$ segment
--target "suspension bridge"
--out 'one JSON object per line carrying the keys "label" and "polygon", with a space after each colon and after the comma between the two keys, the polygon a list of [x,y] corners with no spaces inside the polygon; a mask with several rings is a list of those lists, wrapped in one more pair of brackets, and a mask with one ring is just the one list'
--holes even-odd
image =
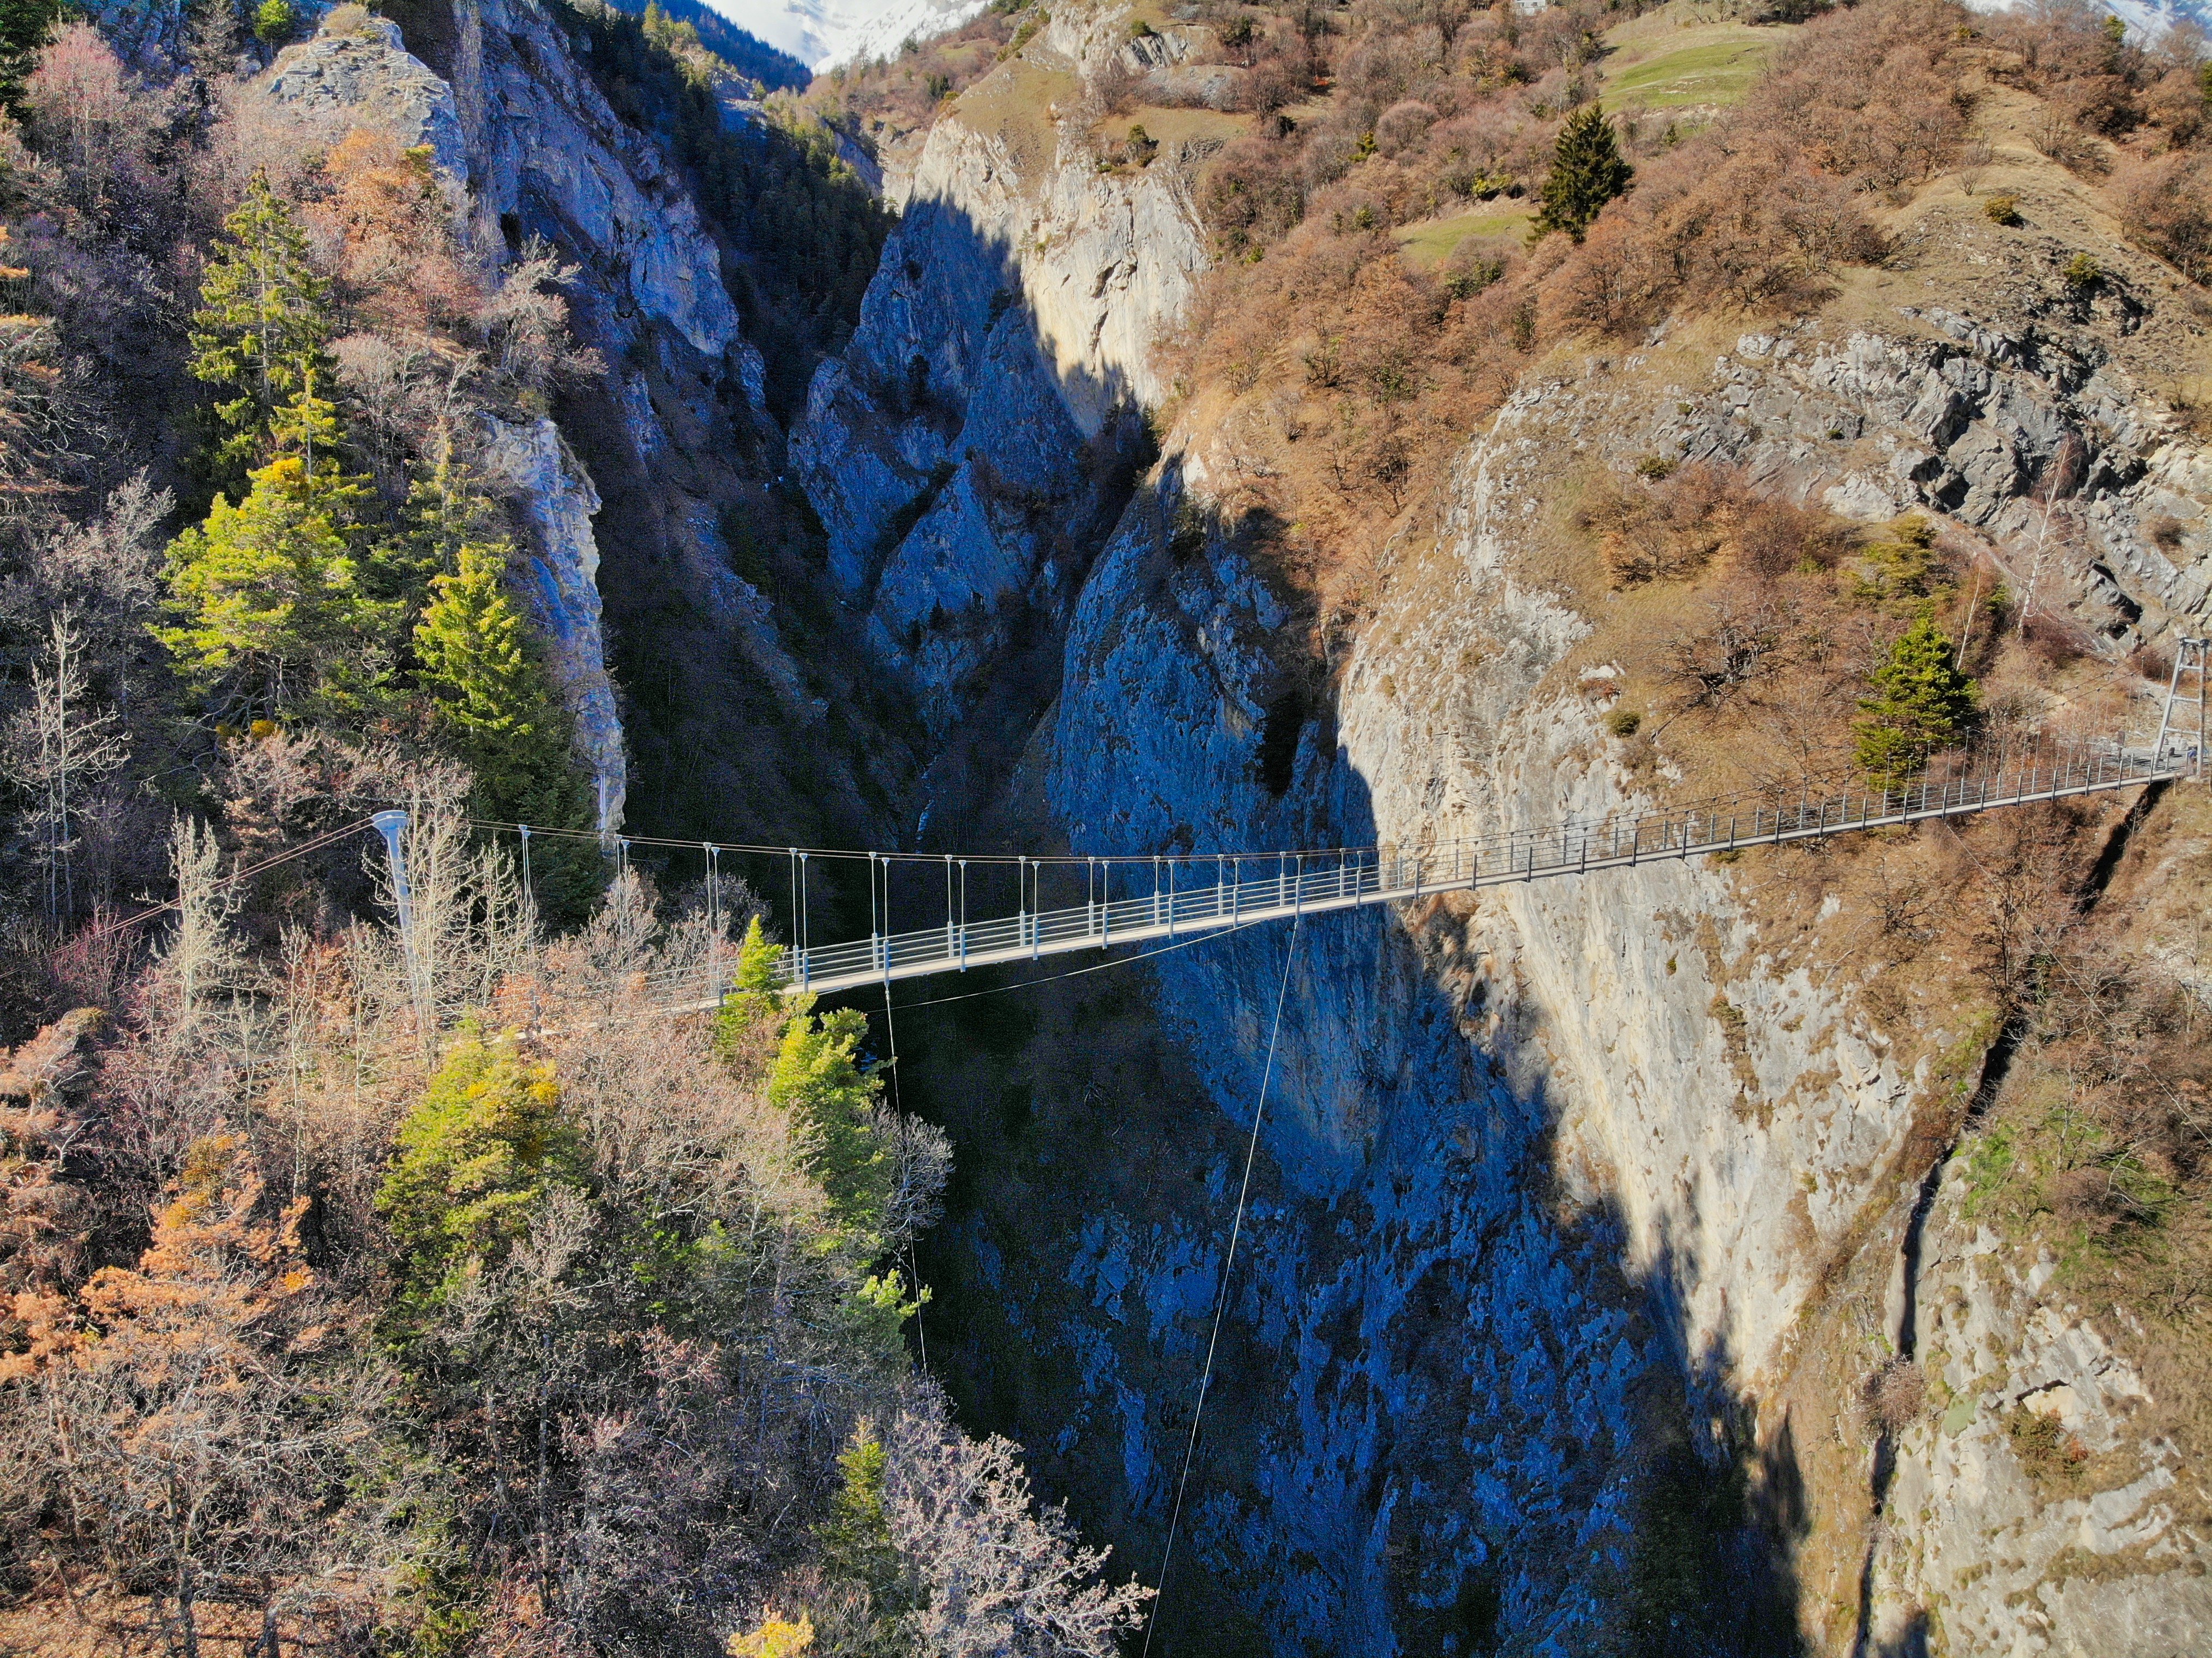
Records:
{"label": "suspension bridge", "polygon": [[[725,857],[774,858],[788,866],[791,939],[774,969],[779,985],[821,994],[1082,951],[1182,941],[1279,920],[1421,900],[1436,896],[1959,817],[2203,775],[2206,755],[2205,641],[2182,639],[2154,736],[2065,740],[2046,735],[1952,761],[1949,773],[1815,796],[1808,786],[1794,804],[1752,792],[1650,812],[1613,814],[1410,846],[1391,844],[1279,852],[1036,856],[854,851],[617,837],[611,850],[623,862],[635,847],[672,848],[702,854],[711,878]],[[870,925],[867,935],[817,944],[811,927],[826,865],[866,864]],[[721,959],[652,987],[659,1006],[670,1014],[713,1009],[727,992],[734,963]],[[554,832],[520,825],[484,825],[520,837],[526,872],[531,837]],[[389,812],[378,819],[396,855],[400,840]],[[896,926],[921,908],[934,917],[927,925]]]}

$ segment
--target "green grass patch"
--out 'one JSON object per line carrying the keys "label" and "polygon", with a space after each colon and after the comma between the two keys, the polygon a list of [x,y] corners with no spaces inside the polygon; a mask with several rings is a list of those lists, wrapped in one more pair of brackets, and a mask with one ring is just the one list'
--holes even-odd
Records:
{"label": "green grass patch", "polygon": [[1966,1179],[1970,1193],[1965,1212],[1970,1218],[1983,1214],[2008,1182],[2015,1160],[2013,1133],[2008,1125],[1998,1124],[1980,1133],[1966,1154]]}
{"label": "green grass patch", "polygon": [[1524,237],[1531,217],[1529,211],[1516,207],[1509,210],[1485,208],[1441,219],[1425,221],[1399,228],[1392,234],[1408,258],[1419,268],[1432,269],[1442,265],[1461,242],[1471,237],[1511,238],[1517,241]]}
{"label": "green grass patch", "polygon": [[1765,69],[1772,49],[1772,39],[1747,34],[1690,46],[1643,61],[1622,70],[1609,84],[1607,97],[1615,104],[1650,109],[1698,105],[1729,105],[1736,102]]}

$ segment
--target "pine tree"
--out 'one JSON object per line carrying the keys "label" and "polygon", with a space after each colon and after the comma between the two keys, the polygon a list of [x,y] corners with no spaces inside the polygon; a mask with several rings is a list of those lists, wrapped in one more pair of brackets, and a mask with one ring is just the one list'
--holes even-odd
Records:
{"label": "pine tree", "polygon": [[786,998],[779,992],[775,975],[784,948],[768,940],[760,916],[753,916],[741,943],[732,987],[717,1015],[714,1046],[726,1060],[735,1061],[746,1046],[746,1037],[755,1028],[781,1020],[786,1010]]}
{"label": "pine tree", "polygon": [[911,1649],[902,1637],[902,1615],[913,1604],[890,1529],[884,1496],[889,1453],[871,1423],[862,1423],[836,1461],[842,1479],[827,1520],[817,1527],[825,1573],[831,1578],[866,1589],[866,1633],[859,1649],[867,1658]]}
{"label": "pine tree", "polygon": [[330,371],[325,348],[332,331],[328,282],[313,270],[306,236],[262,171],[257,171],[239,208],[231,215],[201,284],[202,307],[193,317],[191,372],[197,378],[234,394],[216,406],[216,418],[227,434],[216,452],[218,464],[234,471],[264,458],[277,414]]}
{"label": "pine tree", "polygon": [[33,69],[40,50],[63,9],[58,0],[0,0],[0,107],[15,112],[24,81]]}
{"label": "pine tree", "polygon": [[1978,712],[1976,683],[1953,666],[1954,643],[1924,616],[1893,645],[1887,659],[1869,676],[1876,694],[1859,702],[1865,717],[1856,723],[1858,763],[1886,786],[1916,771],[1934,750],[1957,742],[1970,731]]}
{"label": "pine tree", "polygon": [[1541,188],[1541,206],[1534,223],[1537,235],[1564,230],[1577,243],[1606,203],[1627,191],[1634,170],[1620,155],[1613,126],[1599,105],[1591,104],[1571,115],[1557,141],[1554,162]]}
{"label": "pine tree", "polygon": [[817,1019],[803,1011],[790,1021],[769,1076],[766,1095],[770,1103],[792,1114],[805,1168],[826,1191],[835,1218],[866,1235],[879,1229],[888,1207],[893,1169],[890,1154],[873,1127],[873,1108],[881,1087],[879,1078],[857,1064],[855,1056],[866,1029],[866,1016],[853,1009],[840,1009]]}
{"label": "pine tree", "polygon": [[[548,829],[585,829],[595,825],[590,789],[573,753],[573,721],[506,582],[513,546],[498,531],[491,503],[459,473],[443,463],[410,491],[411,532],[404,555],[415,572],[429,571],[428,598],[413,633],[419,686],[428,694],[439,730],[476,777],[473,808],[483,817]],[[532,853],[532,890],[541,914],[556,920],[574,919],[586,910],[604,883],[605,871],[596,848],[584,842],[542,841]]]}
{"label": "pine tree", "polygon": [[[520,812],[523,805],[568,769],[569,721],[532,650],[522,620],[505,591],[506,545],[470,542],[459,547],[454,572],[432,578],[430,599],[413,632],[422,683],[430,695],[440,725],[476,775],[483,804],[495,817],[532,822]],[[540,816],[534,821],[551,825],[555,820]]]}
{"label": "pine tree", "polygon": [[525,1063],[510,1041],[489,1042],[467,1029],[447,1053],[420,1103],[400,1126],[394,1157],[374,1203],[392,1230],[406,1311],[421,1316],[434,1313],[462,1276],[498,1263],[521,1236],[554,1184],[581,1185],[586,1167],[577,1133],[562,1111],[560,1090],[550,1063]]}
{"label": "pine tree", "polygon": [[152,629],[203,689],[228,684],[273,718],[295,710],[356,714],[374,701],[388,673],[391,635],[406,612],[404,602],[379,593],[380,554],[360,519],[368,487],[315,451],[331,443],[335,414],[313,394],[312,374],[275,427],[286,452],[249,475],[249,489],[239,506],[218,495],[205,522],[172,542],[164,574],[178,625]]}

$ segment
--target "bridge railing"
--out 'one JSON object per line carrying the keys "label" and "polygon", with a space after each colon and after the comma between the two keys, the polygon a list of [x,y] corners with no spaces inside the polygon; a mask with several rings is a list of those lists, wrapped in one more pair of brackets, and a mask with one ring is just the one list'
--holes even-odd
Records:
{"label": "bridge railing", "polygon": [[[1754,791],[1655,812],[1620,814],[1426,843],[1279,853],[1083,857],[1022,860],[1035,868],[1082,869],[1093,895],[1080,905],[1037,906],[976,921],[947,904],[943,924],[787,951],[778,966],[780,981],[795,987],[839,987],[872,978],[890,978],[1236,926],[1310,909],[1318,911],[1749,846],[1789,842],[2142,783],[2191,770],[2194,754],[2161,755],[2110,739],[2067,744],[2038,744],[1978,768],[1790,802]],[[1032,877],[1024,893],[1041,890],[1041,878]]]}
{"label": "bridge railing", "polygon": [[[779,958],[776,981],[793,988],[826,990],[1092,948],[1214,932],[1310,911],[1327,911],[1747,847],[1799,841],[2203,773],[2196,738],[2164,728],[2155,741],[2036,739],[1997,751],[1945,756],[1942,767],[1904,781],[1790,799],[1772,790],[1753,790],[1647,812],[1620,812],[1421,842],[1256,853],[1165,853],[1124,856],[985,857],[686,845],[705,853],[712,875],[717,854],[767,856],[790,865],[795,936]],[[811,891],[822,914],[820,865],[832,859],[869,872],[869,935],[813,944],[807,926]],[[726,951],[701,966],[659,975],[648,993],[669,1009],[712,1006],[727,989],[735,962]],[[914,915],[916,873],[941,886],[942,907],[932,925],[893,926],[893,914]],[[971,915],[968,898],[971,864],[998,896]]]}

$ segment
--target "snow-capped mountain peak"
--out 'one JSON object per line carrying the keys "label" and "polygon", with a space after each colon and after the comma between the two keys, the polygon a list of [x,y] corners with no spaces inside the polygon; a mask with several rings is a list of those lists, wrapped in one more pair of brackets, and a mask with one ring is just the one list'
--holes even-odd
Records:
{"label": "snow-capped mountain peak", "polygon": [[906,39],[926,39],[959,26],[981,11],[988,0],[707,0],[713,9],[734,24],[819,71],[860,59],[895,57]]}

